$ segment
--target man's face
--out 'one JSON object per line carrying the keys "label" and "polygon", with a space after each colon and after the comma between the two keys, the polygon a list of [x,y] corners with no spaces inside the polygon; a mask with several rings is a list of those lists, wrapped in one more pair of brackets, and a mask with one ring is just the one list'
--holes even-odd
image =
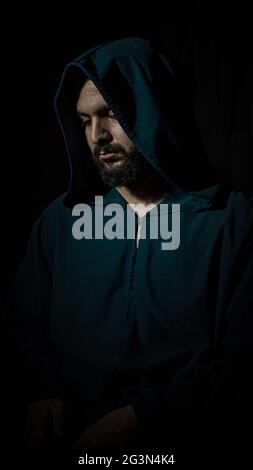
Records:
{"label": "man's face", "polygon": [[81,119],[88,145],[92,153],[93,159],[99,170],[99,172],[104,183],[111,187],[118,186],[125,186],[135,184],[138,180],[147,164],[146,160],[133,144],[116,119],[106,102],[92,82],[88,79],[85,83],[80,93],[77,104],[77,114]]}

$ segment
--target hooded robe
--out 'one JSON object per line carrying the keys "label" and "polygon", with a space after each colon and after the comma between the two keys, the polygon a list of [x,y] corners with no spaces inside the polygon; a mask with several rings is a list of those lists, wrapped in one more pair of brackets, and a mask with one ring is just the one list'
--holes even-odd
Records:
{"label": "hooded robe", "polygon": [[[66,66],[55,101],[55,107],[66,145],[71,171],[71,178],[68,190],[49,205],[35,223],[28,244],[27,253],[10,289],[7,301],[4,326],[7,383],[10,391],[26,405],[41,398],[62,398],[69,410],[70,422],[76,434],[109,411],[131,403],[145,436],[153,442],[158,438],[170,445],[212,447],[246,425],[251,403],[252,337],[253,296],[252,203],[243,193],[233,190],[207,161],[194,119],[193,103],[180,83],[166,54],[148,40],[129,38],[103,44],[85,53]],[[72,209],[76,204],[87,203],[95,215],[95,195],[103,196],[103,204],[119,204],[127,213],[127,202],[115,188],[109,189],[104,186],[93,163],[76,110],[76,104],[82,86],[87,78],[94,83],[128,136],[152,167],[165,179],[172,190],[157,206],[167,203],[170,217],[173,204],[180,204],[180,244],[175,250],[162,250],[160,233],[157,239],[141,238],[137,247],[134,239],[74,238]],[[160,211],[154,215],[151,210],[146,216],[146,225],[150,225],[152,217],[160,218]]]}

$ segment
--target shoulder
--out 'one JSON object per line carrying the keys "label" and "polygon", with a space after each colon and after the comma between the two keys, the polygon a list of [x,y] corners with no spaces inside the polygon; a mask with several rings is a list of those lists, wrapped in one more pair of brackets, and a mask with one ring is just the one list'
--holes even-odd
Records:
{"label": "shoulder", "polygon": [[54,231],[56,225],[61,217],[65,217],[70,210],[64,206],[64,201],[66,194],[65,192],[57,197],[46,206],[38,217],[35,221],[33,226],[33,230],[38,230],[43,233],[48,231],[50,232]]}
{"label": "shoulder", "polygon": [[227,216],[230,221],[234,223],[234,225],[239,226],[242,228],[248,226],[248,227],[252,226],[253,222],[253,199],[241,192],[232,189],[229,196],[227,206]]}
{"label": "shoulder", "polygon": [[248,196],[244,193],[240,191],[232,190],[231,190],[229,195],[228,202],[228,209],[239,210],[243,210],[243,214],[251,214],[251,213],[253,209],[253,197]]}
{"label": "shoulder", "polygon": [[227,206],[224,230],[225,230],[226,237],[227,241],[229,239],[233,247],[240,250],[244,246],[252,243],[253,231],[253,199],[246,195],[242,192],[234,190],[232,190],[229,195],[227,202]]}
{"label": "shoulder", "polygon": [[66,223],[66,219],[68,218],[70,212],[71,216],[71,210],[64,206],[64,201],[66,193],[60,195],[47,205],[39,216],[35,221],[33,225],[30,237],[28,243],[28,247],[38,254],[38,252],[45,255],[47,258],[51,259],[54,251],[56,238],[59,231],[60,225]]}

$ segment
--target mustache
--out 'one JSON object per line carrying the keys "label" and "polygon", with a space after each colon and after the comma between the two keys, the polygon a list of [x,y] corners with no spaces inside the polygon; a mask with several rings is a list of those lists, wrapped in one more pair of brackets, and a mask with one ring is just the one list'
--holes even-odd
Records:
{"label": "mustache", "polygon": [[93,151],[93,154],[96,159],[98,159],[101,152],[106,153],[120,153],[124,154],[126,153],[124,148],[119,144],[107,144],[102,146],[96,145],[96,146]]}

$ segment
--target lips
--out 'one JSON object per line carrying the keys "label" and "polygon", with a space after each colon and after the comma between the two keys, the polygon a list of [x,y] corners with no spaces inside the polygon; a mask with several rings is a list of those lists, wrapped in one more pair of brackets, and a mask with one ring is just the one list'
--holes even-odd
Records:
{"label": "lips", "polygon": [[102,160],[105,160],[113,158],[115,155],[115,153],[100,153],[99,156]]}

